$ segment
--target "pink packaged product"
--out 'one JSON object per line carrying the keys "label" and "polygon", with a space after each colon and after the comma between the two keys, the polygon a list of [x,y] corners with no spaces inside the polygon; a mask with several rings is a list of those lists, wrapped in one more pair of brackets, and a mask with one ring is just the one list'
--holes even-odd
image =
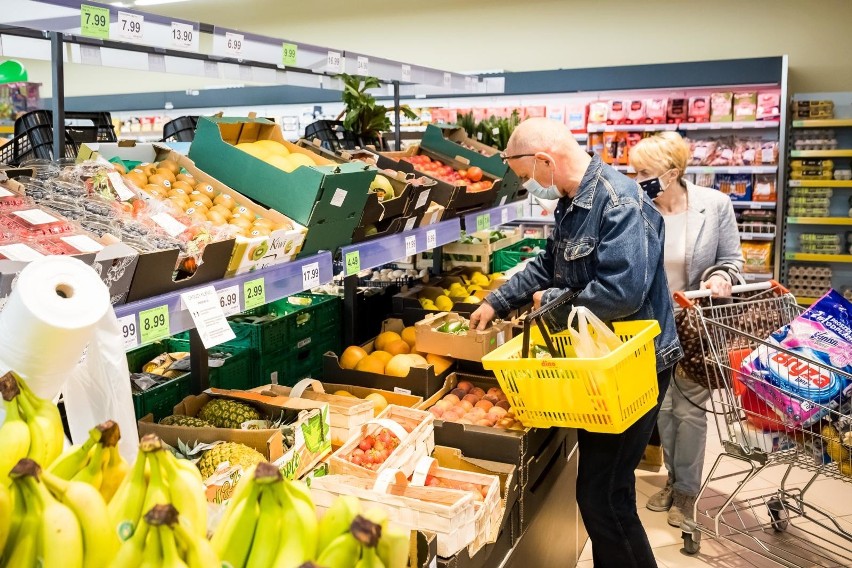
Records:
{"label": "pink packaged product", "polygon": [[688,100],[684,98],[676,98],[667,100],[667,123],[678,123],[687,121],[688,115]]}
{"label": "pink packaged product", "polygon": [[780,93],[774,92],[766,92],[757,94],[756,120],[775,120],[780,118]]}
{"label": "pink packaged product", "polygon": [[837,291],[831,290],[788,325],[773,333],[767,340],[770,345],[782,347],[785,351],[762,345],[743,360],[741,367],[744,383],[775,411],[787,425],[797,427],[809,427],[830,411],[839,407],[852,394],[852,384],[842,375],[826,367],[830,367],[852,375],[852,304]]}
{"label": "pink packaged product", "polygon": [[3,187],[0,187],[0,210],[5,211],[26,207],[31,205],[32,201],[25,197],[14,193]]}
{"label": "pink packaged product", "polygon": [[710,97],[710,120],[713,122],[728,122],[732,120],[733,94],[730,92],[719,92],[717,93],[712,93]]}
{"label": "pink packaged product", "polygon": [[589,103],[588,118],[588,122],[598,124],[607,122],[609,108],[609,104],[604,101],[598,101],[596,102]]}
{"label": "pink packaged product", "polygon": [[607,124],[621,124],[625,123],[627,114],[626,111],[626,106],[624,101],[617,100],[609,101],[609,106],[607,120],[606,119]]}
{"label": "pink packaged product", "polygon": [[645,101],[641,100],[632,100],[627,103],[627,113],[626,122],[629,124],[644,124],[646,115]]}
{"label": "pink packaged product", "polygon": [[45,211],[37,207],[27,209],[21,209],[16,211],[8,212],[0,217],[0,222],[19,238],[23,239],[76,232],[77,228],[69,221],[57,215]]}
{"label": "pink packaged product", "polygon": [[709,97],[703,96],[698,96],[689,98],[688,117],[687,122],[708,122],[710,118],[710,104]]}
{"label": "pink packaged product", "polygon": [[757,101],[757,94],[754,92],[742,92],[733,94],[733,121],[752,121],[756,120]]}
{"label": "pink packaged product", "polygon": [[666,122],[667,99],[663,98],[659,98],[657,99],[649,99],[645,101],[645,122],[651,124],[660,124]]}

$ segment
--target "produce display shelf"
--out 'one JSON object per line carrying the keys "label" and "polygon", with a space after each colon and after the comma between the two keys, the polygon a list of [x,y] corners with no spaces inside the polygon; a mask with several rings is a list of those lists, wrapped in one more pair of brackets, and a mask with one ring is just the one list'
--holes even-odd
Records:
{"label": "produce display shelf", "polygon": [[811,120],[792,120],[792,128],[823,128],[846,127],[852,127],[852,119],[815,119]]}
{"label": "produce display shelf", "polygon": [[776,202],[772,201],[763,202],[759,201],[732,201],[732,204],[735,209],[775,209],[777,205]]}
{"label": "produce display shelf", "polygon": [[771,271],[766,273],[742,273],[743,279],[747,282],[761,282],[769,280],[775,277]]}
{"label": "produce display shelf", "polygon": [[480,230],[485,230],[505,224],[515,220],[523,216],[525,201],[519,201],[484,210],[477,211],[466,215],[463,218],[464,223],[462,228],[469,232]]}
{"label": "produce display shelf", "polygon": [[846,180],[841,181],[835,180],[789,180],[788,185],[791,187],[804,187],[837,188],[852,188],[852,181]]}
{"label": "produce display shelf", "polygon": [[677,130],[677,124],[611,124],[589,123],[587,126],[587,132],[591,133],[621,131],[642,132],[672,131]]}
{"label": "produce display shelf", "polygon": [[[196,327],[189,311],[183,305],[182,294],[212,285],[221,298],[220,303],[233,302],[233,294],[236,294],[237,306],[232,306],[234,313],[275,301],[329,282],[333,278],[332,257],[331,252],[322,252],[317,254],[290,262],[238,275],[210,283],[165,294],[114,307],[116,315],[124,325],[134,323],[138,332],[132,333],[130,338],[126,338],[126,347],[131,348],[142,343],[141,314],[165,307],[169,316],[165,318],[166,328],[163,333],[164,338]],[[246,293],[258,294],[263,289],[262,301],[258,304],[246,306]],[[149,343],[162,337],[156,337],[144,343]]]}
{"label": "produce display shelf", "polygon": [[810,225],[827,225],[848,226],[852,226],[852,217],[787,217],[787,224]]}
{"label": "produce display shelf", "polygon": [[817,254],[807,253],[787,252],[785,256],[787,260],[810,262],[850,263],[852,263],[852,254]]}
{"label": "produce display shelf", "polygon": [[[777,172],[778,165],[769,165],[767,166],[688,166],[685,171],[686,174],[768,174]],[[625,173],[636,173],[632,166],[619,165],[615,165],[614,168],[619,171]]]}
{"label": "produce display shelf", "polygon": [[374,268],[397,261],[407,256],[415,255],[433,248],[454,242],[460,239],[461,228],[459,218],[454,218],[442,222],[359,243],[341,247],[341,257],[344,262],[345,271],[348,276],[359,271]]}
{"label": "produce display shelf", "polygon": [[820,158],[843,157],[852,157],[852,149],[838,149],[834,150],[791,150],[791,158]]}

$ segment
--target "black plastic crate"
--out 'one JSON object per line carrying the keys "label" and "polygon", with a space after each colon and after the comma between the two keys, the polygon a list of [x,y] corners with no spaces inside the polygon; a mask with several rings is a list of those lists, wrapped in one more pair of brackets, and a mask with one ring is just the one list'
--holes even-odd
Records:
{"label": "black plastic crate", "polygon": [[196,128],[199,116],[183,116],[166,123],[163,127],[163,135],[162,142],[193,142]]}
{"label": "black plastic crate", "polygon": [[[50,138],[43,135],[36,136],[38,143],[34,144],[30,136],[26,133],[16,137],[0,147],[0,163],[12,166],[17,166],[30,159],[42,159],[53,160],[52,135],[52,127],[47,127],[50,132]],[[65,158],[75,158],[78,152],[78,146],[66,131]]]}
{"label": "black plastic crate", "polygon": [[[109,112],[81,112],[65,111],[66,134],[77,144],[85,143],[118,142]],[[43,137],[49,137],[52,141],[53,116],[51,110],[37,110],[22,115],[15,122],[15,136],[28,133],[31,138],[36,135]],[[40,144],[42,140],[33,140],[33,144]]]}

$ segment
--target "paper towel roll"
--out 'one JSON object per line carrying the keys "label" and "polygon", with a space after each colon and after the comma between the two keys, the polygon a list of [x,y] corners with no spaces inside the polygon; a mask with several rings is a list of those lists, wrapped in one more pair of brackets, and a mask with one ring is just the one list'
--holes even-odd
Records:
{"label": "paper towel roll", "polygon": [[30,262],[20,274],[10,296],[0,314],[0,368],[14,370],[27,380],[34,392],[43,398],[52,399],[59,393],[66,379],[82,357],[84,350],[93,337],[95,326],[111,308],[109,291],[92,268],[76,258],[60,256],[50,256]]}

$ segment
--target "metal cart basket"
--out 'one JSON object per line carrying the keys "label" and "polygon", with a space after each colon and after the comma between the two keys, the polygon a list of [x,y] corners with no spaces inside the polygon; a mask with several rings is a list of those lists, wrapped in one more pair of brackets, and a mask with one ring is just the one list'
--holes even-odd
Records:
{"label": "metal cart basket", "polygon": [[[808,492],[818,478],[830,478],[852,484],[852,415],[850,399],[852,376],[830,365],[767,342],[769,334],[793,321],[803,311],[789,292],[776,282],[735,286],[732,298],[709,300],[709,291],[675,294],[675,298],[700,327],[701,345],[708,372],[718,373],[711,406],[724,452],[718,456],[696,499],[693,518],[681,525],[685,553],[697,554],[702,534],[742,546],[784,567],[819,567],[852,566],[852,534],[848,524],[841,524],[834,515],[808,502]],[[798,387],[782,388],[763,379],[759,372],[742,370],[756,349],[773,365],[783,367]],[[771,466],[785,467],[779,488],[764,495],[738,498],[750,481]],[[732,494],[720,496],[707,488],[714,482],[734,477],[741,479]],[[836,381],[845,392],[820,398],[828,381]],[[794,487],[789,477],[794,468],[804,471],[807,481]],[[852,486],[836,498],[848,504],[852,515]],[[743,470],[732,474],[729,466],[732,459],[740,463]]]}

